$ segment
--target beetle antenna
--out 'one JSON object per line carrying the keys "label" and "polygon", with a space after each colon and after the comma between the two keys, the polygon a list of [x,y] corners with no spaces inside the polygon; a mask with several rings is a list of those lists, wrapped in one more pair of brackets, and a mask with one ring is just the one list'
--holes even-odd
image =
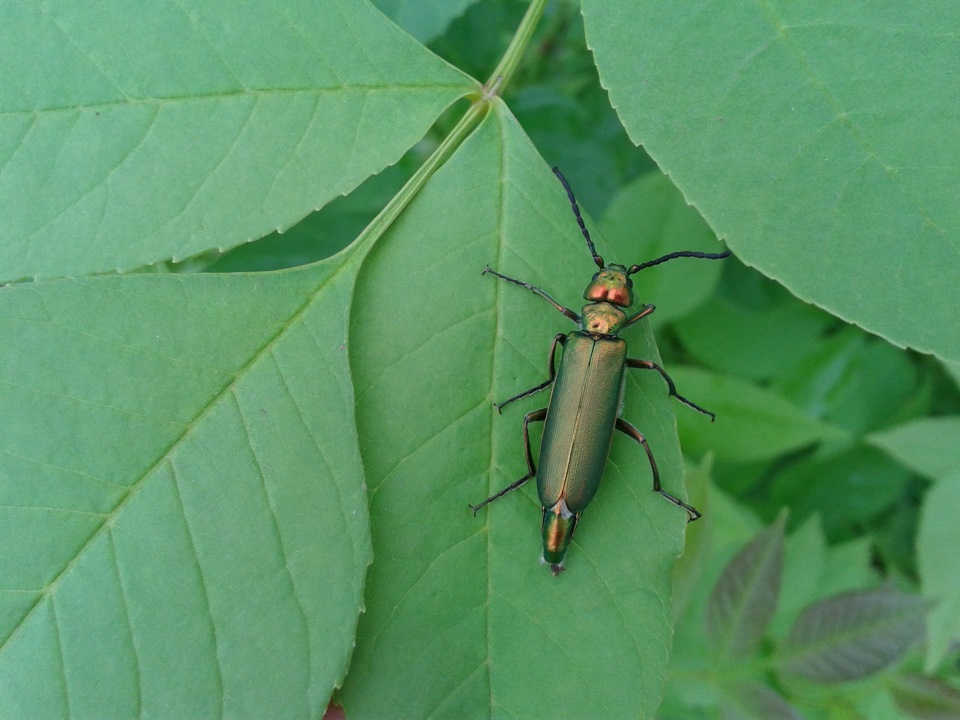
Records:
{"label": "beetle antenna", "polygon": [[706,253],[694,251],[681,251],[670,253],[659,258],[644,263],[631,266],[627,271],[627,275],[631,275],[645,269],[668,261],[674,259],[684,257],[689,257],[705,259],[722,259],[731,255],[731,251],[727,250],[721,253]]}
{"label": "beetle antenna", "polygon": [[574,214],[593,258],[597,266],[602,270],[605,266],[603,259],[597,252],[586,227],[573,192],[564,176],[561,172],[558,167],[554,166],[552,170],[562,184],[566,192]]}

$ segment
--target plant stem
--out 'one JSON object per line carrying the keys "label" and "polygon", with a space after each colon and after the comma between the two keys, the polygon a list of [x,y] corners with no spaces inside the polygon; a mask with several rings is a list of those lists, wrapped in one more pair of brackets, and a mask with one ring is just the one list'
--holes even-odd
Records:
{"label": "plant stem", "polygon": [[357,244],[359,246],[372,239],[378,238],[390,227],[405,208],[420,191],[432,175],[453,153],[484,117],[489,107],[489,100],[481,100],[473,103],[454,128],[383,209],[370,223],[359,236]]}
{"label": "plant stem", "polygon": [[432,174],[448,159],[464,140],[484,118],[494,100],[500,95],[522,58],[545,7],[547,0],[532,0],[528,9],[501,60],[480,93],[472,97],[473,103],[451,132],[363,232],[358,240],[360,244],[379,237],[390,227],[403,210],[420,191]]}
{"label": "plant stem", "polygon": [[547,0],[531,0],[529,7],[501,60],[485,84],[485,95],[500,95],[509,82],[524,54],[545,8]]}

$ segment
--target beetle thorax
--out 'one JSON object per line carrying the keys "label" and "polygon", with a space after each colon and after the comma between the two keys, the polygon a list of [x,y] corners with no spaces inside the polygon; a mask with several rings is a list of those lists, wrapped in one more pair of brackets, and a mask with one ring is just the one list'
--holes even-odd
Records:
{"label": "beetle thorax", "polygon": [[584,331],[595,336],[606,336],[615,335],[619,332],[621,324],[626,314],[617,306],[607,302],[599,302],[586,305],[581,310],[581,326]]}

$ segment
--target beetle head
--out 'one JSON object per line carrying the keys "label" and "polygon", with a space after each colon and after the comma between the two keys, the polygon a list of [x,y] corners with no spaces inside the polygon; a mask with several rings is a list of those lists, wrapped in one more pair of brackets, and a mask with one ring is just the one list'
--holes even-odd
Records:
{"label": "beetle head", "polygon": [[587,300],[593,302],[607,302],[620,307],[627,308],[633,304],[632,282],[625,266],[611,263],[595,273],[583,296]]}

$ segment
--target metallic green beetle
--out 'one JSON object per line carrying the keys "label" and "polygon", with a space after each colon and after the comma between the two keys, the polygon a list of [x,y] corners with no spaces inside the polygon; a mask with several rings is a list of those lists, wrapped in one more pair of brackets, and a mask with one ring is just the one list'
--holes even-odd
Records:
{"label": "metallic green beetle", "polygon": [[[557,576],[581,515],[597,491],[610,449],[615,428],[639,442],[648,456],[653,478],[653,490],[688,513],[690,522],[701,517],[699,511],[662,489],[656,462],[644,436],[634,426],[620,417],[626,368],[657,370],[665,381],[671,396],[714,419],[714,415],[678,394],[671,378],[659,365],[650,361],[627,358],[627,344],[618,334],[652,313],[656,306],[648,304],[630,316],[624,311],[633,304],[631,274],[678,257],[717,259],[729,256],[729,251],[716,254],[689,251],[675,252],[640,265],[606,264],[598,254],[586,228],[571,188],[557,167],[553,169],[567,193],[573,212],[598,269],[583,295],[588,302],[579,314],[561,305],[541,289],[486,268],[484,272],[532,291],[577,324],[580,330],[556,336],[549,351],[549,379],[495,406],[500,411],[509,403],[553,386],[547,407],[526,414],[522,427],[528,471],[523,477],[477,505],[470,506],[474,514],[485,505],[517,488],[536,475],[542,514],[543,559]],[[529,437],[529,423],[544,422],[539,458],[539,471],[534,464]],[[564,346],[558,371],[556,365],[557,345]]]}

